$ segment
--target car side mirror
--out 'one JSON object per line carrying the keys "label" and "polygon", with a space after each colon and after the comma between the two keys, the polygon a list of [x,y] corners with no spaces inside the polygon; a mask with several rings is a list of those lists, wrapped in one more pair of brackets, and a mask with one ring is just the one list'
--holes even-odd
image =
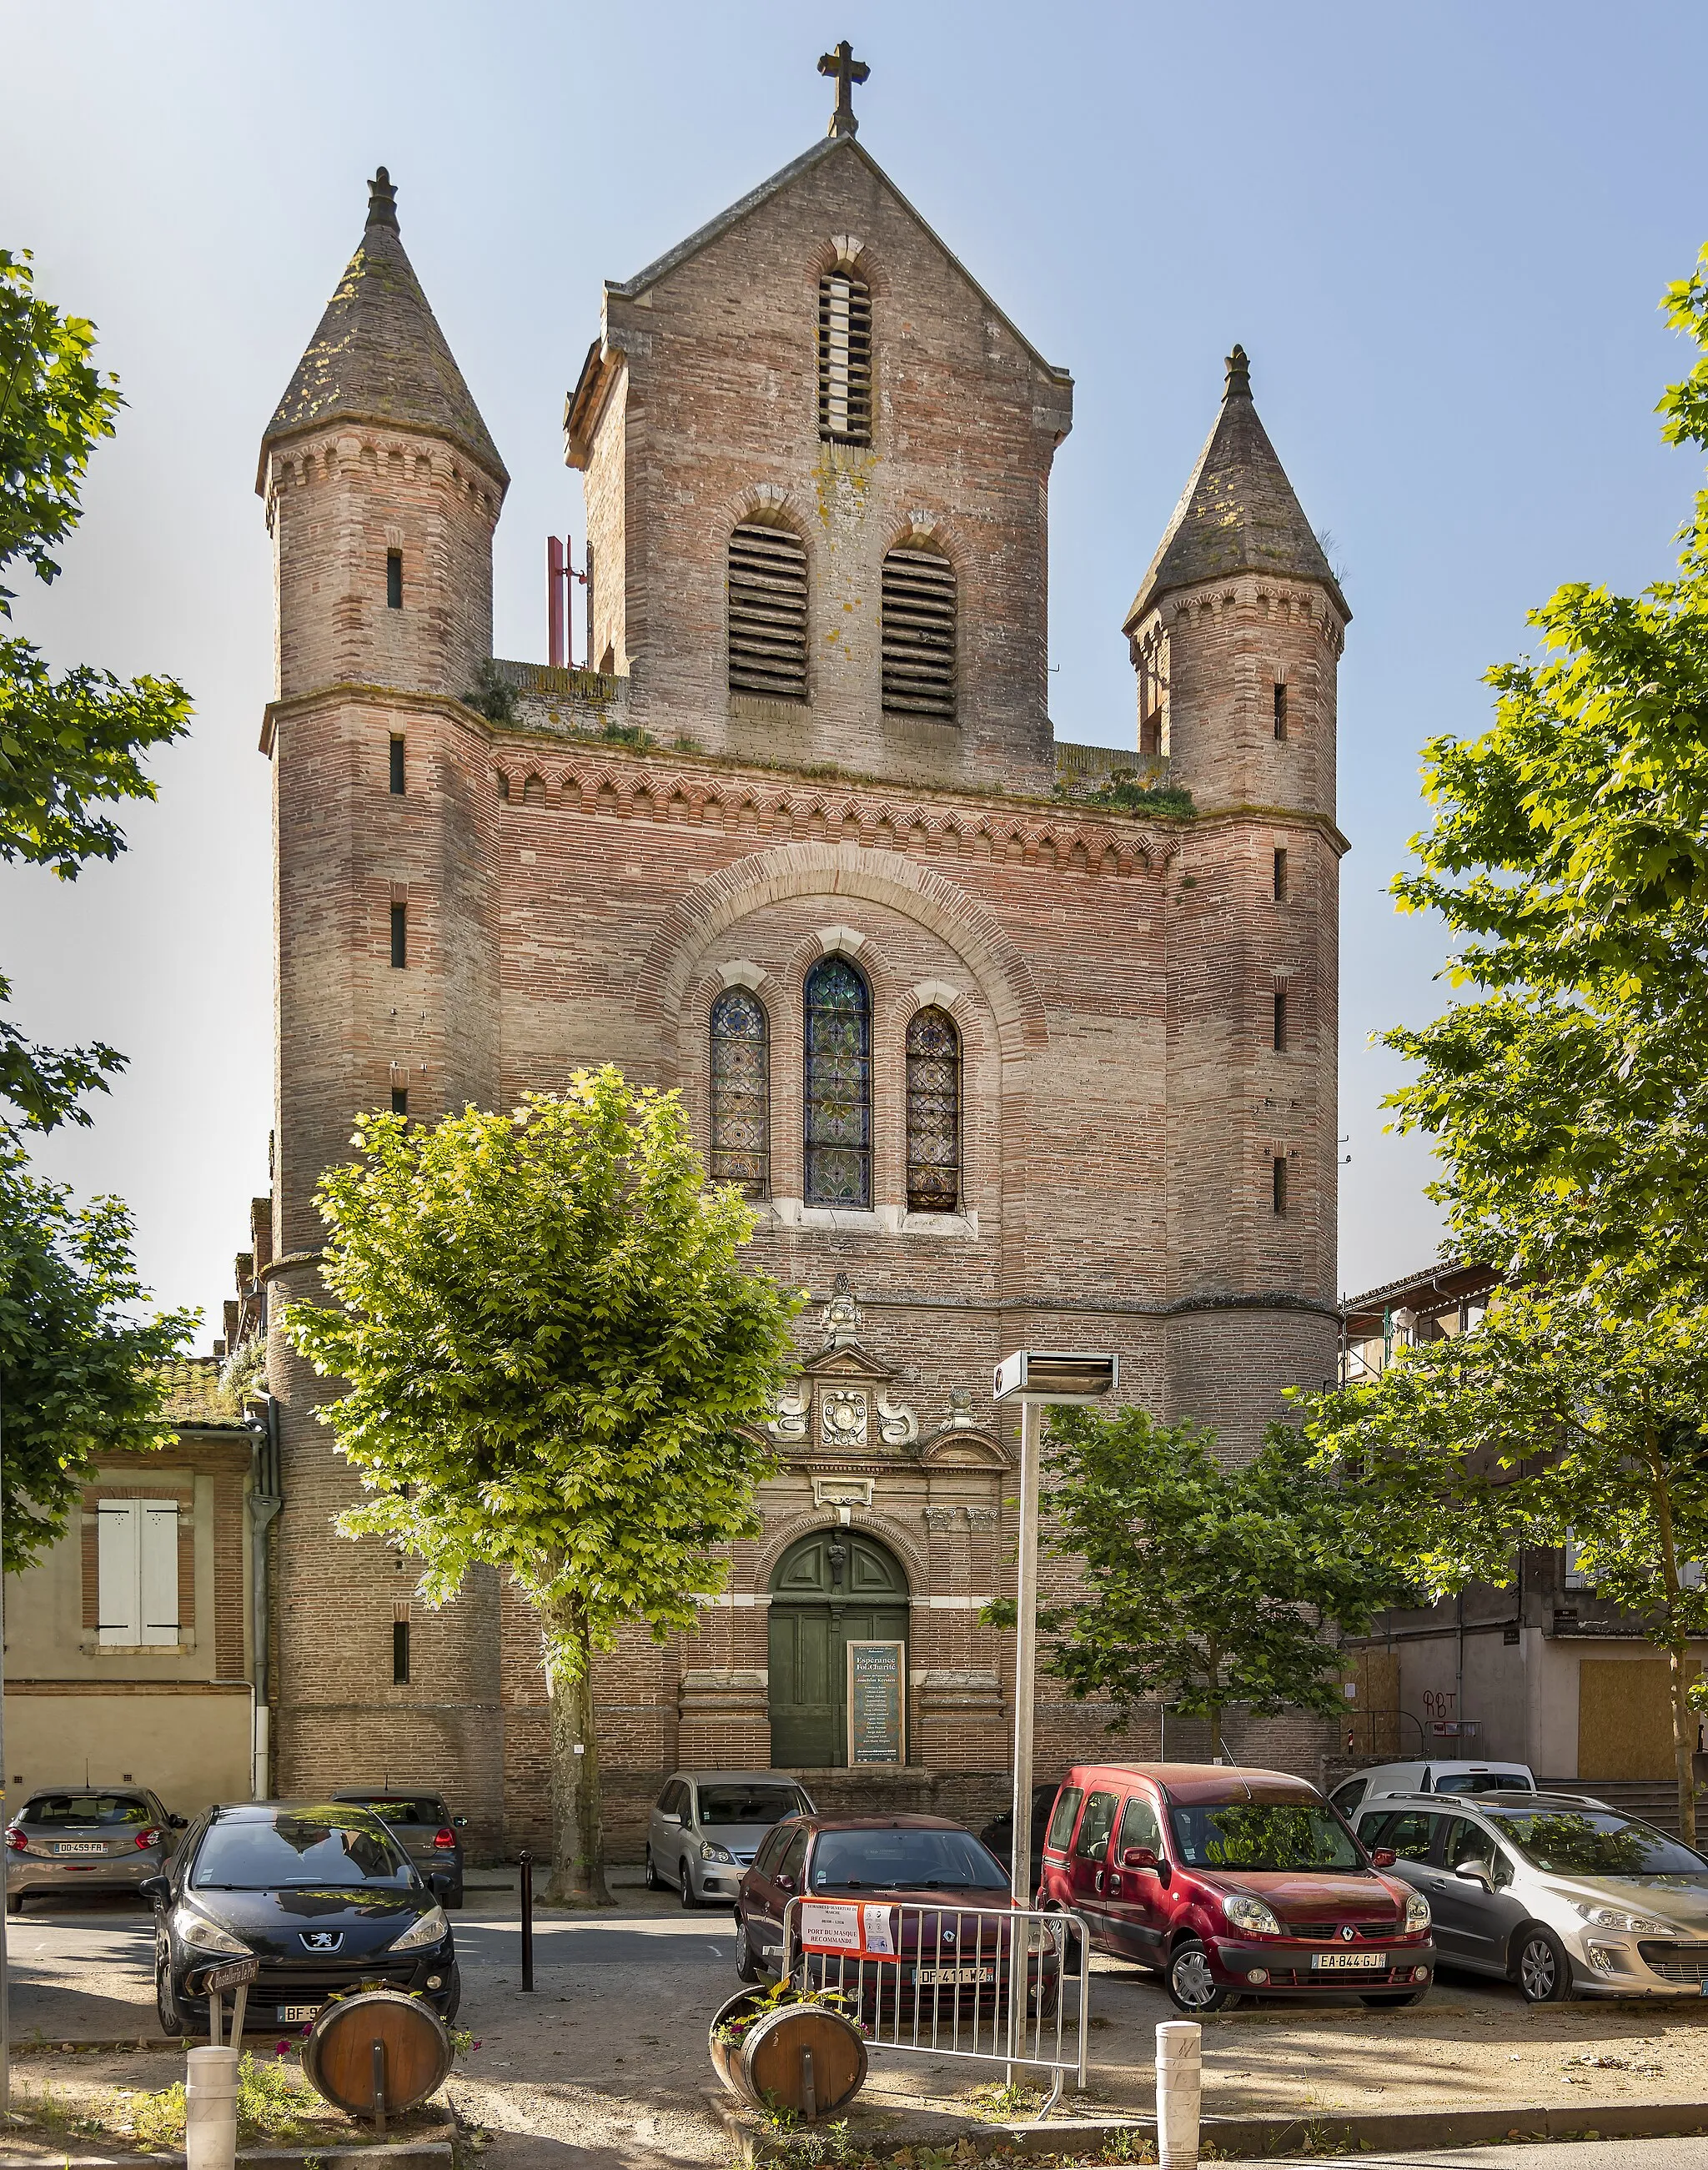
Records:
{"label": "car side mirror", "polygon": [[789,1875],[779,1873],[773,1879],[777,1888],[787,1892],[793,1892],[795,1888],[794,1879]]}
{"label": "car side mirror", "polygon": [[1492,1879],[1486,1864],[1474,1860],[1461,1863],[1454,1869],[1455,1877],[1477,1884],[1486,1892],[1493,1892]]}
{"label": "car side mirror", "polygon": [[172,1829],[180,1831],[188,1828],[188,1820],[180,1815],[173,1814],[168,1817],[168,1826]]}
{"label": "car side mirror", "polygon": [[1393,1849],[1386,1847],[1378,1847],[1372,1850],[1371,1856],[1372,1863],[1376,1868],[1385,1870],[1396,1866],[1398,1857]]}
{"label": "car side mirror", "polygon": [[169,1903],[171,1896],[171,1886],[168,1879],[163,1876],[152,1876],[142,1880],[136,1888],[140,1896],[154,1906],[163,1907]]}
{"label": "car side mirror", "polygon": [[1125,1868],[1156,1870],[1158,1866],[1158,1857],[1153,1849],[1143,1847],[1134,1847],[1126,1848],[1122,1857],[1123,1865]]}
{"label": "car side mirror", "polygon": [[427,1879],[430,1887],[437,1899],[442,1900],[455,1889],[455,1875],[450,1871],[431,1872]]}

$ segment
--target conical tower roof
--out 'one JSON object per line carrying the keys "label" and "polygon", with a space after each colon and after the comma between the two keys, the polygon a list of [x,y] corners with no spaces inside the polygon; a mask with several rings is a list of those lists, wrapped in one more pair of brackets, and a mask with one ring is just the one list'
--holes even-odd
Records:
{"label": "conical tower roof", "polygon": [[504,486],[510,478],[400,241],[395,190],[383,166],[369,185],[370,202],[366,231],[263,437],[263,449],[286,436],[344,419],[412,427],[440,437],[460,447]]}
{"label": "conical tower roof", "polygon": [[1228,359],[1226,382],[1221,410],[1124,623],[1128,631],[1166,593],[1241,572],[1257,571],[1313,580],[1325,588],[1344,618],[1351,618],[1345,598],[1254,407],[1246,354],[1237,345]]}

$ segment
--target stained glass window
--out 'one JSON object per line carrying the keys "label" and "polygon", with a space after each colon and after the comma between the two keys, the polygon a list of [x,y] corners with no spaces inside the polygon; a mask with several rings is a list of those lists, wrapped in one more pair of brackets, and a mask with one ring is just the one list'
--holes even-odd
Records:
{"label": "stained glass window", "polygon": [[768,1022],[764,1007],[754,995],[738,986],[719,995],[711,1015],[711,1177],[715,1182],[739,1184],[747,1198],[765,1198],[769,1192]]}
{"label": "stained glass window", "polygon": [[808,975],[805,989],[805,1197],[812,1204],[857,1208],[871,1205],[870,997],[866,981],[857,968],[841,956],[823,958]]}
{"label": "stained glass window", "polygon": [[908,1203],[910,1211],[953,1212],[959,1206],[960,1044],[956,1027],[948,1015],[939,1008],[926,1008],[912,1018],[906,1036]]}

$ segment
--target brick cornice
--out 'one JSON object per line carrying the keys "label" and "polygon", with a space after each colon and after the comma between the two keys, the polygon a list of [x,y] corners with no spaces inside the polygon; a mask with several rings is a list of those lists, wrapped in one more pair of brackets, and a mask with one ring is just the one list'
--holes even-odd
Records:
{"label": "brick cornice", "polygon": [[371,705],[402,709],[419,715],[424,710],[435,711],[465,725],[490,742],[495,734],[489,720],[455,697],[358,681],[336,681],[300,694],[273,699],[265,706],[259,749],[264,756],[272,754],[277,724],[292,715],[312,713],[321,707],[357,700]]}

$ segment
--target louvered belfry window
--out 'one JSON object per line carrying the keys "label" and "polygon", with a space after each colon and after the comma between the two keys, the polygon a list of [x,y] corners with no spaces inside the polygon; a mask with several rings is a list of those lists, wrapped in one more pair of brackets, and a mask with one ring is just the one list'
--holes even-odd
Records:
{"label": "louvered belfry window", "polygon": [[882,571],[882,701],[884,710],[953,721],[955,714],[957,586],[954,569],[947,556],[927,542],[912,542],[893,548],[884,558]]}
{"label": "louvered belfry window", "polygon": [[763,1199],[769,1191],[768,1021],[758,997],[739,987],[725,991],[714,1003],[711,1015],[711,1177],[714,1182],[738,1184],[748,1198]]}
{"label": "louvered belfry window", "polygon": [[808,582],[805,547],[800,537],[785,527],[744,521],[733,529],[729,547],[728,585],[729,685],[731,690],[798,702],[807,699]]}
{"label": "louvered belfry window", "polygon": [[919,1012],[910,1023],[905,1040],[907,1114],[907,1179],[909,1211],[954,1212],[958,1208],[960,1191],[960,1041],[954,1023],[942,1009],[932,1006]]}
{"label": "louvered belfry window", "polygon": [[872,413],[872,314],[870,292],[866,282],[852,272],[839,269],[821,277],[819,293],[819,434],[823,439],[860,444],[870,443]]}

